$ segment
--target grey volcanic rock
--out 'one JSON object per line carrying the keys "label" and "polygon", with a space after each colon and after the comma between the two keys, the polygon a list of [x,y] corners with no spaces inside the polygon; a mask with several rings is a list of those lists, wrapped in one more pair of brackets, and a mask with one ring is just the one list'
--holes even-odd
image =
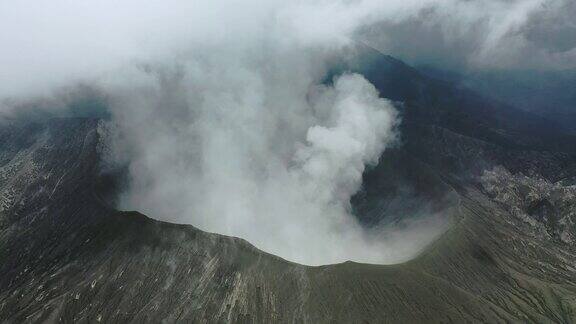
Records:
{"label": "grey volcanic rock", "polygon": [[535,232],[550,239],[556,239],[568,244],[574,244],[576,237],[576,186],[567,186],[560,183],[553,183],[545,179],[536,177],[529,177],[522,174],[512,174],[503,168],[499,167],[485,172],[482,178],[482,184],[487,193],[497,202],[503,205],[508,212],[533,226]]}

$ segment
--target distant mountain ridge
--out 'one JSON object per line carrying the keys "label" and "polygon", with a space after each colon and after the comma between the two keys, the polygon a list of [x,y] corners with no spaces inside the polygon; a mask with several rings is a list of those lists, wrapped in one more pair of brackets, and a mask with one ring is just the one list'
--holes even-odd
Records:
{"label": "distant mountain ridge", "polygon": [[521,147],[526,149],[549,150],[575,153],[576,149],[573,144],[576,138],[568,129],[557,122],[481,95],[456,83],[430,77],[390,56],[384,55],[371,48],[364,46],[355,58],[344,63],[345,68],[362,74],[378,89],[383,97],[402,102],[405,108],[404,113],[406,120],[410,122],[439,126],[458,133],[509,147]]}

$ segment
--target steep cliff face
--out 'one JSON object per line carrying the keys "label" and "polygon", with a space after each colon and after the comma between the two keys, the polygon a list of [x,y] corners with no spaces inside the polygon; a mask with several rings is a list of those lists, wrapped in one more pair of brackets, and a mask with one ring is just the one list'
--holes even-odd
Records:
{"label": "steep cliff face", "polygon": [[[554,145],[531,149],[519,144],[524,137],[515,133],[514,143],[458,131],[450,124],[430,123],[408,111],[413,103],[407,102],[402,146],[382,157],[380,164],[365,174],[364,187],[352,200],[358,216],[367,226],[399,220],[412,207],[401,206],[403,201],[426,202],[431,210],[445,209],[453,220],[452,227],[415,259],[402,264],[384,266],[352,263],[310,267],[292,263],[261,251],[241,239],[203,232],[191,226],[162,223],[135,212],[114,211],[105,199],[111,188],[110,175],[102,173],[103,124],[97,119],[72,118],[33,123],[5,124],[0,129],[0,322],[128,322],[190,321],[197,322],[415,322],[576,322],[576,254],[573,222],[574,188],[571,184],[575,169],[572,154]],[[495,134],[494,128],[482,134]]]}

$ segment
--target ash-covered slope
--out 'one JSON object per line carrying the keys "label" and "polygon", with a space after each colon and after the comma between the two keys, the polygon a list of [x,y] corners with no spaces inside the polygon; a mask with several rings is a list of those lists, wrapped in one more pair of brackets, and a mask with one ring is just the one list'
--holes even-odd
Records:
{"label": "ash-covered slope", "polygon": [[[55,119],[45,123],[25,123],[2,125],[0,134],[0,320],[8,322],[63,321],[140,322],[144,321],[243,322],[494,322],[515,321],[568,323],[576,321],[576,255],[572,209],[576,202],[570,182],[574,175],[574,158],[566,144],[548,143],[543,139],[555,138],[570,141],[561,131],[549,129],[538,139],[525,134],[525,119],[535,123],[546,123],[519,113],[512,122],[501,116],[499,124],[478,121],[481,132],[472,127],[479,113],[470,113],[447,97],[428,109],[450,111],[448,124],[439,113],[424,111],[426,99],[416,100],[399,96],[405,103],[402,147],[383,156],[380,164],[365,174],[365,187],[353,200],[358,215],[367,224],[377,224],[393,214],[398,216],[398,198],[407,192],[409,197],[440,205],[451,203],[453,226],[417,258],[404,264],[386,266],[349,263],[317,267],[302,266],[259,251],[244,240],[203,232],[191,226],[162,223],[135,212],[118,212],[108,206],[105,198],[111,189],[108,175],[100,173],[101,122],[94,119]],[[390,59],[396,78],[409,76],[421,83],[422,98],[429,98],[427,87],[434,87],[434,80],[423,78],[414,70]],[[483,112],[495,109],[489,102],[476,99]],[[471,126],[459,126],[459,115]],[[432,123],[424,116],[439,115]],[[530,149],[526,143],[541,143]]]}

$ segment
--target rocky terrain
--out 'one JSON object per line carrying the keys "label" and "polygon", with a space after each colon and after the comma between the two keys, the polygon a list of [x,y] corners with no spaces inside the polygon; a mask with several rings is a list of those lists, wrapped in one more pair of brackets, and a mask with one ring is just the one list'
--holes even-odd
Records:
{"label": "rocky terrain", "polygon": [[549,240],[556,240],[572,246],[575,242],[576,224],[576,186],[559,183],[553,183],[545,179],[534,177],[529,177],[522,174],[512,174],[502,167],[498,167],[485,173],[481,178],[482,184],[487,194],[495,201],[499,203],[512,215],[531,225],[534,229],[534,235],[540,235]]}
{"label": "rocky terrain", "polygon": [[136,212],[115,211],[109,199],[114,196],[116,174],[103,171],[104,124],[100,119],[74,118],[4,122],[0,127],[0,322],[200,322],[232,322],[255,323],[286,322],[324,323],[429,322],[501,322],[570,323],[576,321],[576,186],[576,140],[551,122],[483,98],[467,90],[425,76],[393,58],[371,53],[369,69],[362,65],[355,66],[379,88],[383,96],[403,102],[402,145],[384,154],[378,166],[365,173],[363,189],[352,200],[355,213],[367,226],[396,221],[411,210],[403,204],[404,198],[428,203],[431,210],[444,210],[452,220],[450,228],[414,260],[394,265],[372,265],[349,262],[317,267],[302,266],[263,252],[241,239],[203,232],[191,226],[163,223]]}

